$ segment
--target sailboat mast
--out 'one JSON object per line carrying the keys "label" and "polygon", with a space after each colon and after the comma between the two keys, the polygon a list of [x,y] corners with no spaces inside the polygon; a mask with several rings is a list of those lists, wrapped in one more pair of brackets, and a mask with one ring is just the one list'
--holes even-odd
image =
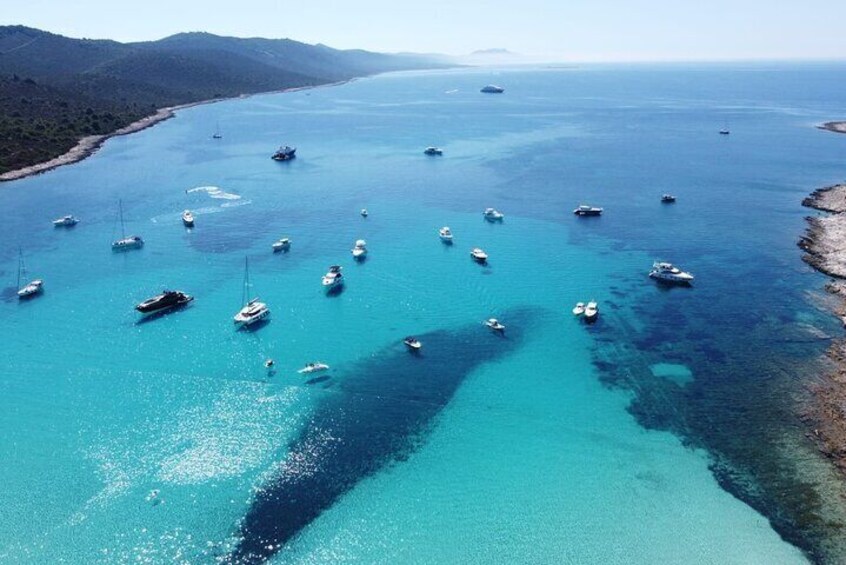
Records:
{"label": "sailboat mast", "polygon": [[19,246],[19,266],[17,280],[17,288],[20,289],[21,287],[21,283],[24,266],[22,252],[22,250]]}
{"label": "sailboat mast", "polygon": [[245,268],[244,281],[242,293],[242,306],[246,305],[248,301],[248,288],[249,284],[248,257],[245,257]]}
{"label": "sailboat mast", "polygon": [[123,214],[122,209],[122,200],[119,200],[119,216],[121,228],[121,238],[123,239],[127,238],[126,237]]}

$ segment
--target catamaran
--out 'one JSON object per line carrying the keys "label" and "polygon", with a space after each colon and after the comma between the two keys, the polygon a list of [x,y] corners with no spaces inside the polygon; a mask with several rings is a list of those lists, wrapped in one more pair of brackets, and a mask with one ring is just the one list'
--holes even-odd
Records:
{"label": "catamaran", "polygon": [[121,229],[121,238],[112,242],[111,246],[113,251],[122,251],[141,248],[144,244],[143,239],[139,236],[133,235],[127,236],[126,233],[122,208],[122,201],[119,201],[119,217]]}
{"label": "catamaran", "polygon": [[270,316],[270,311],[268,307],[265,303],[259,301],[257,297],[247,301],[247,299],[250,287],[249,274],[248,258],[245,258],[245,263],[244,286],[242,294],[242,302],[243,306],[234,317],[234,323],[245,327],[266,319]]}

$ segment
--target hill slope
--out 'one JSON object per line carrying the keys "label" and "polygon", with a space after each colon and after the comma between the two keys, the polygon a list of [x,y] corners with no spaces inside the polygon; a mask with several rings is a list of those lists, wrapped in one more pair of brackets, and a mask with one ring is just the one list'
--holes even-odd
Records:
{"label": "hill slope", "polygon": [[239,38],[223,37],[205,33],[182,33],[153,42],[123,43],[107,40],[74,39],[23,26],[0,26],[0,173],[48,160],[67,151],[82,137],[93,134],[108,134],[164,107],[223,97],[323,84],[381,72],[449,66],[445,61],[432,56],[393,55],[354,50],[338,50],[322,45],[310,45],[287,39]]}

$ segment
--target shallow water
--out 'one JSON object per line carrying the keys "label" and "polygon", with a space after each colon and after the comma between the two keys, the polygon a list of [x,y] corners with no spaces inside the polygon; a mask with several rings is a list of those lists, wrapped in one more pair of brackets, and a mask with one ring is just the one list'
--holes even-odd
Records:
{"label": "shallow water", "polygon": [[[803,229],[802,195],[841,176],[846,139],[812,128],[842,109],[844,66],[737,65],[513,70],[393,74],[305,92],[262,96],[181,110],[177,118],[134,135],[110,140],[96,156],[75,165],[0,187],[0,218],[6,228],[0,255],[4,292],[0,410],[2,469],[0,559],[18,562],[200,562],[244,557],[243,546],[277,562],[797,562],[841,557],[835,478],[813,452],[791,414],[807,372],[826,345],[808,326],[837,331],[826,315],[811,308],[805,293],[822,282],[802,264],[794,242]],[[252,288],[273,311],[271,322],[256,331],[235,331],[231,319],[241,302],[244,255],[250,256]],[[132,306],[165,287],[177,287],[197,297],[189,308],[139,324]],[[690,289],[656,287],[644,276],[655,258],[677,261],[698,277]],[[45,278],[45,295],[24,304],[10,298],[20,245],[32,274]],[[127,228],[147,241],[144,250],[112,254],[118,198],[123,200]],[[268,496],[285,497],[280,475],[293,484],[332,486],[289,505],[261,506]],[[348,282],[342,293],[326,297],[319,279],[332,263],[342,264]],[[599,300],[600,320],[587,327],[569,313],[576,300]],[[278,164],[267,157],[282,142],[299,146],[297,160]],[[602,218],[576,219],[570,211],[581,202],[605,206]],[[399,341],[409,333],[422,336],[425,354],[411,359]],[[480,322],[493,315],[510,327],[501,343]],[[69,212],[83,219],[73,230],[53,229],[49,220]],[[284,536],[250,535],[284,519],[296,523]],[[295,370],[316,359],[333,367],[324,375],[298,375]],[[355,264],[349,250],[359,237],[368,241],[368,259]],[[507,214],[502,224],[486,223],[480,212],[491,205]],[[478,245],[491,255],[488,266],[474,264],[467,253]],[[269,245],[281,236],[292,238],[291,252],[273,254]],[[455,246],[444,246],[436,235],[443,224],[455,232]],[[502,82],[505,95],[481,96],[478,86]],[[193,209],[197,227],[183,229],[179,213]],[[421,155],[429,144],[445,148],[440,159]],[[657,202],[664,191],[679,197],[675,206]],[[263,360],[275,358],[277,374],[268,376]],[[224,139],[210,138],[219,120]],[[716,135],[726,121],[733,135]]]}

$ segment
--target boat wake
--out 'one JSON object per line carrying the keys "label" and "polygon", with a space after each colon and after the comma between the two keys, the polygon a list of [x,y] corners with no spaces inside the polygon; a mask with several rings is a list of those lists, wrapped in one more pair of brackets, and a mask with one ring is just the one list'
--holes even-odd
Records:
{"label": "boat wake", "polygon": [[198,193],[199,192],[205,193],[210,197],[214,199],[239,200],[242,198],[240,195],[224,191],[224,190],[216,186],[202,186],[185,190],[186,194]]}

